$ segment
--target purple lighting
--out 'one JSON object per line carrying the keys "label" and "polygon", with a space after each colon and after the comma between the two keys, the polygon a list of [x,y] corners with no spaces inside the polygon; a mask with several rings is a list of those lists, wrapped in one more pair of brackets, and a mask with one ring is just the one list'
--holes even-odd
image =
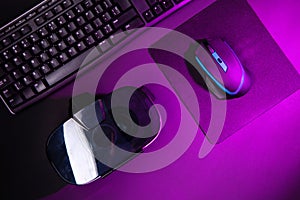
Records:
{"label": "purple lighting", "polygon": [[[296,200],[300,200],[300,125],[299,121],[300,111],[300,78],[297,72],[300,72],[299,50],[300,42],[300,28],[291,26],[289,19],[300,19],[300,5],[298,0],[276,1],[261,1],[255,0],[239,1],[226,0],[215,2],[190,21],[196,24],[192,29],[188,23],[176,29],[182,31],[188,30],[186,35],[202,38],[209,36],[225,36],[237,54],[241,61],[253,76],[253,86],[245,96],[228,101],[228,107],[225,125],[220,141],[204,159],[198,159],[199,149],[205,138],[203,131],[199,130],[191,145],[183,155],[172,164],[159,170],[147,173],[129,173],[121,171],[116,171],[109,176],[85,186],[79,186],[68,185],[42,199],[49,200],[71,199],[78,200],[84,199],[91,200],[98,199],[113,200],[117,199],[128,200],[136,199],[149,200],[157,199],[190,200]],[[200,107],[200,124],[204,131],[208,129],[211,110],[207,109],[207,92],[190,78],[193,89],[198,96]],[[169,143],[175,128],[168,122],[161,135],[149,146],[149,150],[156,150]],[[190,18],[192,13],[196,15],[197,5],[201,5],[201,1],[196,0],[187,6],[185,11],[181,11],[168,22],[163,22],[164,26],[174,27],[175,21],[184,18]],[[158,99],[167,104],[169,111],[165,113],[176,121],[181,113],[177,109],[173,109],[177,104],[171,101],[166,95]],[[146,52],[138,52],[136,59],[128,59],[128,64],[137,65],[153,59]],[[161,55],[166,61],[174,62],[177,70],[182,70],[184,76],[189,76],[183,61],[176,60],[172,57],[168,59]],[[116,61],[114,66],[119,67],[120,71],[125,70],[121,61]],[[266,22],[266,26],[274,28],[266,30],[261,22]],[[105,76],[103,82],[116,78]],[[179,97],[181,83],[176,84]],[[148,71],[148,77],[159,76]],[[185,113],[184,117],[191,117],[192,114]],[[251,6],[260,10],[255,13]],[[280,23],[280,30],[274,23]],[[163,162],[162,158],[154,161]],[[187,136],[192,133],[186,131]],[[147,166],[152,163],[143,163]]]}

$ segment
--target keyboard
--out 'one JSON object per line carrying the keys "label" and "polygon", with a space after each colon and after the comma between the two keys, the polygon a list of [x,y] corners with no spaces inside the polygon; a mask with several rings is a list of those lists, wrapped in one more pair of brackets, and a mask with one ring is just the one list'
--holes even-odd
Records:
{"label": "keyboard", "polygon": [[[49,95],[75,78],[83,60],[93,49],[98,48],[94,59],[99,59],[131,34],[130,30],[142,27],[152,26],[192,0],[83,0],[46,0],[14,20],[0,29],[0,95],[1,99],[12,114],[15,114]],[[113,36],[118,33],[118,37]]]}

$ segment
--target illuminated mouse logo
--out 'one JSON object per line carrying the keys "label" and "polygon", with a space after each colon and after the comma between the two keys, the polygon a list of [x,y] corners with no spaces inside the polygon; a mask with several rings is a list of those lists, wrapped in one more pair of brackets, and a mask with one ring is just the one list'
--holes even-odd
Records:
{"label": "illuminated mouse logo", "polygon": [[[121,87],[132,86],[138,88],[146,85],[154,88],[154,94],[159,100],[162,95],[170,95],[170,98],[176,98],[173,109],[177,109],[175,113],[178,119],[174,125],[177,132],[173,138],[166,145],[155,151],[141,153],[132,160],[118,170],[134,173],[143,173],[158,170],[167,166],[176,161],[179,157],[183,155],[191,145],[199,131],[199,126],[200,114],[198,98],[188,80],[181,74],[171,66],[167,66],[161,63],[150,62],[146,63],[139,63],[133,68],[126,70],[121,67],[115,70],[123,71],[121,76],[114,76],[114,71],[109,68],[111,64],[124,56],[140,50],[155,49],[172,53],[184,59],[190,59],[184,57],[185,52],[189,45],[198,43],[188,36],[176,31],[162,28],[156,28],[152,27],[133,30],[130,37],[137,37],[140,33],[144,33],[143,38],[137,39],[132,43],[114,53],[109,59],[97,64],[99,66],[94,70],[96,71],[88,84],[88,88],[96,95],[98,87],[101,87],[101,80],[111,80],[113,91]],[[211,112],[211,118],[208,130],[205,134],[205,138],[201,146],[198,154],[199,158],[203,158],[207,156],[217,142],[222,131],[226,115],[226,101],[219,101],[210,94],[210,98]],[[171,115],[169,111],[172,106],[166,101],[161,100],[154,105],[161,115],[161,130],[163,130]],[[130,98],[134,91],[130,91],[126,98],[118,96],[118,93],[112,92],[111,104],[112,106],[112,113],[117,124],[122,124],[122,122],[118,122],[118,110],[113,110],[115,102],[120,103],[120,98],[123,102],[123,107],[129,105]],[[73,97],[83,92],[84,84],[79,77],[75,81],[73,89]],[[178,95],[176,89],[168,81],[168,75],[180,83],[181,90],[185,90],[184,95]],[[201,62],[206,65],[215,64],[210,55],[203,49],[203,54],[207,54]],[[110,167],[109,159],[102,156],[96,156],[96,159]],[[115,153],[123,154],[136,154],[115,146]],[[140,127],[131,119],[131,126],[142,129],[147,127]],[[125,127],[123,131],[130,135],[130,134]],[[197,71],[201,70],[198,66],[194,66]],[[164,35],[167,40],[160,40]],[[162,71],[168,72],[166,76]],[[192,59],[187,61],[193,63]],[[93,116],[96,117],[96,110]],[[160,139],[159,135],[156,140]],[[109,142],[109,138],[105,139]],[[130,59],[137,59],[133,57]],[[124,66],[127,64],[123,62]],[[191,109],[193,114],[191,115]]]}

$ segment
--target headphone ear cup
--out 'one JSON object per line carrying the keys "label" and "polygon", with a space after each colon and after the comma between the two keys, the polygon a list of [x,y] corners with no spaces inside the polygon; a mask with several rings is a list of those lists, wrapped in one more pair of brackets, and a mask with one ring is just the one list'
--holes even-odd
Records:
{"label": "headphone ear cup", "polygon": [[98,126],[93,129],[90,134],[91,134],[90,142],[93,148],[93,149],[102,148],[110,148],[112,144],[115,144],[117,140],[117,134],[115,128],[108,124],[104,123],[100,125],[102,126]]}

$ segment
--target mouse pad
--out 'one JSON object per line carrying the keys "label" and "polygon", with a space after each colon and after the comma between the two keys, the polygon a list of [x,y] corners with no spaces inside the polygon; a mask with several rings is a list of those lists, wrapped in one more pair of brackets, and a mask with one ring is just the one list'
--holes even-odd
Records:
{"label": "mouse pad", "polygon": [[[187,35],[195,40],[198,40],[209,37],[219,37],[226,41],[233,49],[243,65],[250,73],[252,81],[252,86],[249,92],[244,96],[227,101],[227,109],[224,127],[218,141],[220,143],[260,115],[296,91],[300,88],[300,80],[299,75],[295,69],[277,45],[247,2],[238,0],[225,0],[216,2],[187,21],[175,29],[176,30]],[[187,67],[183,58],[164,51],[150,49],[149,51],[152,57],[155,62],[170,66],[180,72],[189,82],[196,94],[199,102],[200,116],[199,126],[205,134],[210,126],[211,112],[211,98],[207,90],[197,80],[198,75]],[[185,91],[180,82],[167,71],[161,69],[179,97],[186,96]],[[160,43],[169,41],[168,45],[178,45],[179,41],[172,41],[172,38],[167,35],[157,42]],[[188,98],[181,98],[186,105],[191,114],[195,115],[193,107],[189,107]],[[189,48],[183,45],[186,50]]]}

